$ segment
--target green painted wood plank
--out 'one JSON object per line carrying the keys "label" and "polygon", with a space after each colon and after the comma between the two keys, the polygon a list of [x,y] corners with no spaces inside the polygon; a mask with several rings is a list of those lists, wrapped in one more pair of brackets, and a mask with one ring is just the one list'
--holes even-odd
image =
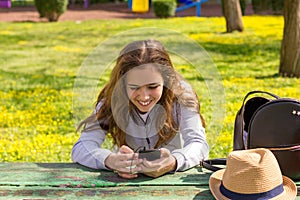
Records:
{"label": "green painted wood plank", "polygon": [[7,199],[50,199],[70,199],[74,200],[89,199],[96,199],[133,200],[138,200],[145,199],[149,200],[156,199],[160,199],[169,200],[167,199],[178,200],[200,199],[212,200],[214,199],[211,194],[207,186],[199,187],[201,186],[172,186],[174,187],[166,186],[142,186],[138,187],[130,186],[126,186],[103,188],[64,188],[42,187],[14,187],[2,186],[0,189],[0,198]]}
{"label": "green painted wood plank", "polygon": [[108,171],[103,170],[99,171],[90,169],[74,163],[40,163],[0,163],[0,185],[31,186],[31,185],[40,186],[65,187],[101,187],[124,186],[142,186],[149,185],[153,186],[166,185],[193,185],[199,186],[208,184],[208,180],[211,173],[209,172],[202,172],[202,168],[194,168],[185,172],[180,172],[173,174],[168,174],[155,179],[141,175],[136,179],[131,180],[120,178],[118,175]]}
{"label": "green painted wood plank", "polygon": [[[109,171],[101,170],[93,170],[74,163],[0,163],[0,199],[92,199],[134,199],[168,199],[214,199],[209,191],[208,182],[211,172],[198,167],[192,169],[184,172],[180,172],[173,174],[168,174],[155,179],[141,175],[139,178],[130,180],[121,178]],[[298,195],[300,195],[299,190],[300,182],[296,182],[298,189]],[[299,196],[295,199],[300,199]]]}

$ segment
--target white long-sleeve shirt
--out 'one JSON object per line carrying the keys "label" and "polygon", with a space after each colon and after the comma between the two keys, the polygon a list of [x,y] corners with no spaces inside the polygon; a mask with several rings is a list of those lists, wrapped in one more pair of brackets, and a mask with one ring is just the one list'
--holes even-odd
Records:
{"label": "white long-sleeve shirt", "polygon": [[[199,114],[184,107],[178,104],[175,105],[173,111],[173,115],[179,126],[179,131],[167,144],[163,144],[160,148],[167,148],[175,158],[177,161],[177,167],[176,171],[184,171],[199,164],[200,160],[208,158],[209,149],[205,135],[205,130],[202,126]],[[107,132],[101,128],[99,122],[97,121],[86,125],[86,129],[84,129],[80,137],[73,147],[72,152],[72,158],[73,162],[76,162],[88,167],[98,169],[107,169],[104,162],[112,151],[107,149],[101,148],[101,146],[105,139]],[[142,115],[139,114],[139,117],[134,119],[130,119],[126,128],[124,127],[126,134],[126,143],[133,149],[144,147],[148,149],[154,148],[158,138],[157,129],[155,123],[153,123],[158,116],[155,115],[155,111],[151,111],[150,114]],[[95,112],[101,107],[98,105]],[[89,127],[93,127],[90,130]]]}

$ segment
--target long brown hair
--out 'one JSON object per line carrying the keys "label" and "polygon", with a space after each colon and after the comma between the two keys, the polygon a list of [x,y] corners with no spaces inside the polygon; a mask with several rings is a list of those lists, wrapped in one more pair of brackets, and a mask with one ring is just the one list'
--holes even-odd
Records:
{"label": "long brown hair", "polygon": [[[188,107],[199,113],[200,107],[197,96],[193,90],[188,90],[184,87],[182,85],[183,78],[175,71],[169,55],[160,42],[155,40],[142,40],[133,42],[124,47],[116,61],[116,63],[111,73],[110,80],[99,93],[96,104],[102,103],[96,114],[96,118],[99,122],[101,127],[102,128],[110,133],[113,139],[115,144],[119,147],[125,144],[126,146],[126,134],[124,128],[119,126],[119,122],[124,121],[120,124],[127,124],[128,117],[134,106],[128,99],[124,78],[127,72],[134,68],[149,64],[154,64],[162,76],[164,81],[163,89],[163,93],[158,103],[164,108],[166,116],[165,115],[166,120],[164,121],[163,126],[158,132],[159,138],[156,147],[168,142],[178,132],[178,125],[172,114],[172,110],[175,102]],[[87,122],[92,118],[90,117],[83,122]],[[116,116],[114,109],[119,113]],[[204,122],[202,118],[201,119],[204,127]],[[123,103],[126,99],[128,103]]]}

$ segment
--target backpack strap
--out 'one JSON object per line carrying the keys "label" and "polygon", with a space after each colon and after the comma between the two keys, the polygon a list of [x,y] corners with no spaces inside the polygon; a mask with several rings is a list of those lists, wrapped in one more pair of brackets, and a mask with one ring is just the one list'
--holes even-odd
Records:
{"label": "backpack strap", "polygon": [[255,90],[254,91],[248,92],[246,96],[244,98],[242,106],[243,105],[244,105],[246,100],[250,95],[259,93],[264,94],[266,94],[275,98],[275,99],[279,99],[280,97],[276,95],[265,91]]}

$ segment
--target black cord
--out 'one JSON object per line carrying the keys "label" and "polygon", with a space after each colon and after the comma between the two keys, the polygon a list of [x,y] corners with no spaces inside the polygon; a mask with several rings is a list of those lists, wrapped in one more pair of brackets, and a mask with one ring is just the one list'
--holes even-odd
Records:
{"label": "black cord", "polygon": [[[149,149],[151,149],[150,143],[150,139],[147,137],[146,139],[148,146]],[[144,149],[145,151],[145,146]]]}

